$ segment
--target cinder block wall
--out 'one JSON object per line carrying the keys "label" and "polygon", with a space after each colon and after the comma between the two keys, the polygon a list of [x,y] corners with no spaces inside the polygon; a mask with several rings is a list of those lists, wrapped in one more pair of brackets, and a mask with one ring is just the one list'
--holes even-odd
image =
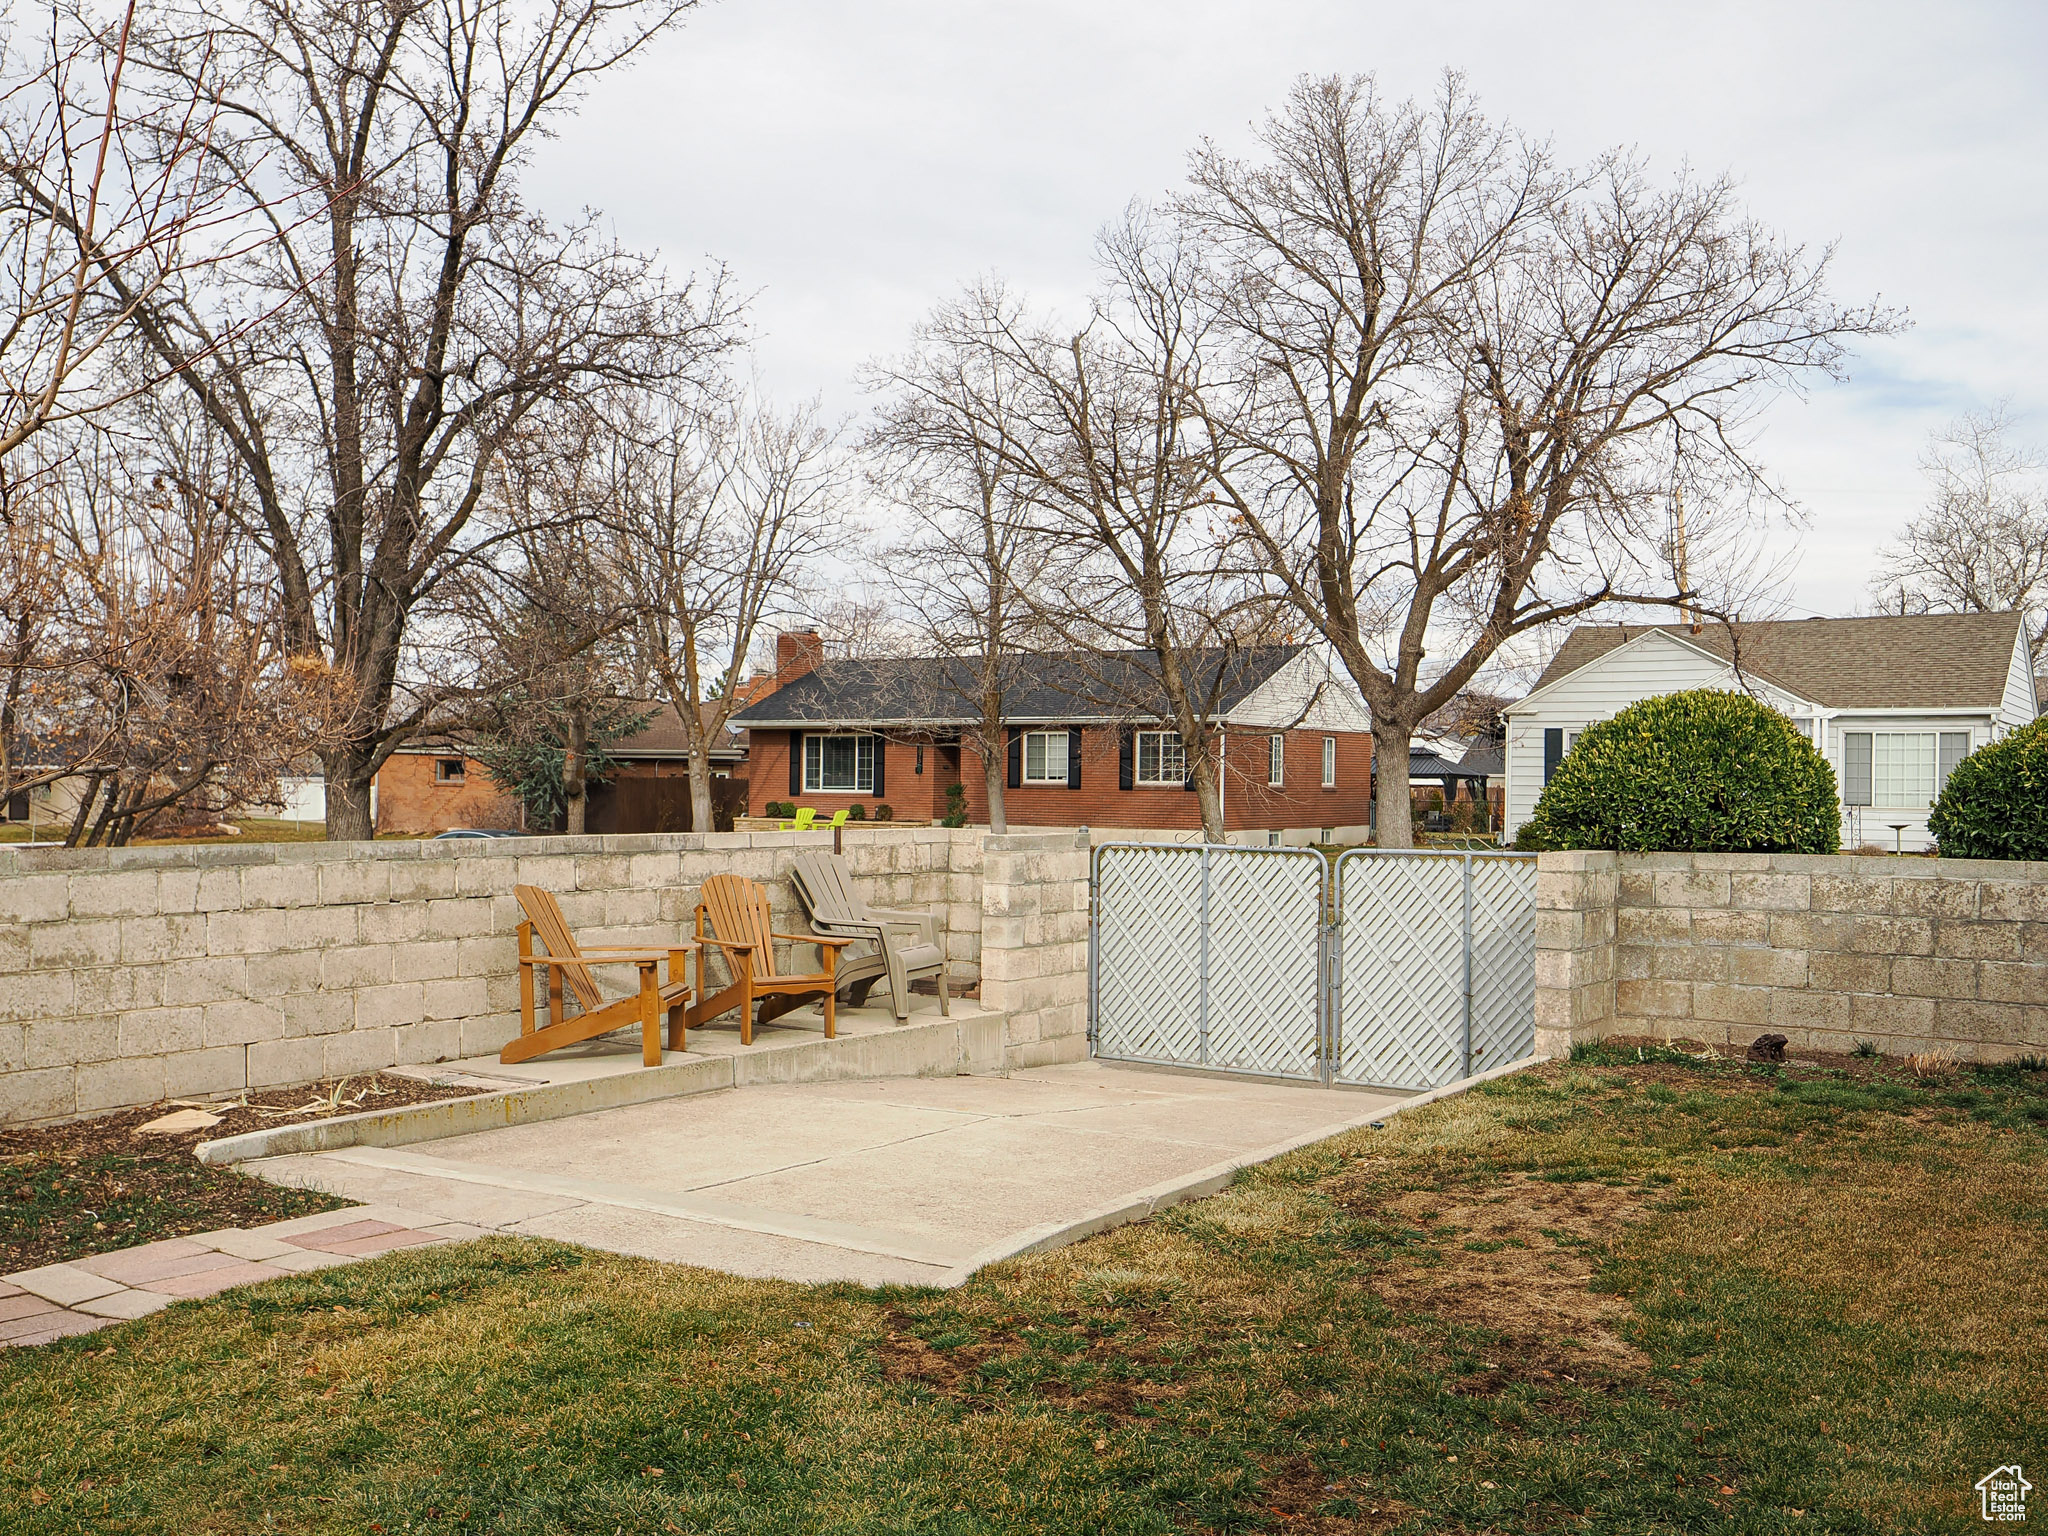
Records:
{"label": "cinder block wall", "polygon": [[[831,846],[830,834],[737,833],[467,841],[92,850],[0,849],[0,1123],[50,1120],[184,1096],[284,1085],[389,1066],[495,1052],[517,1029],[515,883],[535,883],[556,892],[579,935],[596,944],[662,944],[688,931],[702,878],[722,870],[769,882],[782,931],[805,931],[785,874],[799,848]],[[956,973],[969,982],[980,966],[983,832],[939,828],[847,829],[844,848],[877,905],[941,909]]]}
{"label": "cinder block wall", "polygon": [[1573,1040],[1596,1038],[1607,1031],[1615,1009],[1615,941],[1618,879],[1617,856],[1609,851],[1544,854],[1538,860],[1535,1053],[1548,1056],[1567,1053]]}
{"label": "cinder block wall", "polygon": [[[1680,1035],[1741,1049],[1763,1033],[1782,1033],[1797,1047],[1845,1051],[1866,1040],[1890,1054],[1945,1048],[1963,1059],[1993,1060],[2048,1051],[2048,864],[1849,856],[1582,853],[1543,856],[1539,868],[1538,1048],[1565,1049],[1571,1040],[1610,1034]],[[1611,960],[1597,938],[1610,897],[1591,877],[1607,860],[1613,867]],[[1612,1006],[1570,986],[1612,963]]]}
{"label": "cinder block wall", "polygon": [[1087,1053],[1088,880],[1091,838],[1085,830],[988,836],[982,841],[982,1003],[1007,1014],[1006,1057],[1010,1065],[1028,1067],[1082,1059]]}

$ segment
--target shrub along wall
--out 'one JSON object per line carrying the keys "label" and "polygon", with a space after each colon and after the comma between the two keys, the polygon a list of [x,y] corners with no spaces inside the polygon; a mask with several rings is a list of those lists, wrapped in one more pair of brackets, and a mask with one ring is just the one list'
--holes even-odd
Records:
{"label": "shrub along wall", "polygon": [[[52,1119],[183,1096],[277,1086],[389,1066],[493,1053],[517,1031],[515,883],[535,883],[556,892],[580,936],[595,944],[664,944],[689,930],[700,880],[722,870],[770,882],[780,930],[804,931],[784,872],[797,849],[831,846],[830,834],[736,833],[461,841],[94,850],[0,849],[0,1123]],[[875,904],[941,911],[956,975],[971,981],[980,968],[984,897],[1009,911],[1011,892],[982,889],[984,850],[1009,846],[976,830],[848,828],[844,848]],[[1017,1060],[1061,1060],[1085,1048],[1084,1026],[1058,1009],[1058,981],[1033,974],[1031,994],[990,1006],[1032,1005],[1011,1024]],[[1036,880],[1046,856],[1036,849],[1013,873]]]}
{"label": "shrub along wall", "polygon": [[1577,1041],[1615,1034],[1683,1036],[1740,1049],[1764,1033],[1782,1033],[1794,1046],[1845,1052],[1866,1040],[1891,1055],[1938,1048],[1975,1061],[2048,1053],[2048,864],[1884,857],[1580,852],[1543,855],[1539,863],[1538,1051],[1555,1054]]}

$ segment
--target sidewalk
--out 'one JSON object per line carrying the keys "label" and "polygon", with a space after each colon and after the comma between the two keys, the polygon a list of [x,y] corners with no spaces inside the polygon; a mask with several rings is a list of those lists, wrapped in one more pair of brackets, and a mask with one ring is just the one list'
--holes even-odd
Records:
{"label": "sidewalk", "polygon": [[79,1260],[53,1264],[0,1277],[0,1345],[34,1345],[150,1314],[177,1300],[210,1296],[229,1288],[352,1262],[401,1247],[458,1241],[482,1235],[480,1228],[390,1206],[369,1205],[317,1214],[249,1229],[224,1229],[189,1237],[168,1239]]}

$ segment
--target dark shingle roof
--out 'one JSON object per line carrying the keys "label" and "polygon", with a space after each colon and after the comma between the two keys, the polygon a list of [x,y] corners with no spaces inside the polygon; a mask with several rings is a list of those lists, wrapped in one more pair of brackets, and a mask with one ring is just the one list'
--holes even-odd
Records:
{"label": "dark shingle roof", "polygon": [[1500,741],[1483,737],[1467,748],[1458,766],[1464,773],[1488,777],[1500,776],[1505,770],[1505,745]]}
{"label": "dark shingle roof", "polygon": [[1687,625],[1615,625],[1582,627],[1572,632],[1535,686],[1541,689],[1654,628],[1673,635],[1724,659],[1738,659],[1744,672],[1828,708],[1995,708],[2004,696],[2020,623],[2019,614],[1966,613],[1752,622],[1733,627],[1709,622],[1695,635]]}
{"label": "dark shingle roof", "polygon": [[[979,718],[978,691],[967,664],[954,658],[831,659],[740,711],[731,722],[741,728],[797,724],[961,724]],[[1026,655],[1012,658],[1004,692],[1006,718],[1021,722],[1164,716],[1166,707],[1150,651]],[[1301,652],[1297,645],[1230,650],[1212,649],[1193,653],[1197,699],[1209,701],[1213,714],[1226,714]]]}

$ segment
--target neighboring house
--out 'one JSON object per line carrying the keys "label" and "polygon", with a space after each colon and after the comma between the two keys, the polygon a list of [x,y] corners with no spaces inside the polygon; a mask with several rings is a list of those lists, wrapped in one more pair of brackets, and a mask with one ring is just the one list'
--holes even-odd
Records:
{"label": "neighboring house", "polygon": [[[412,835],[458,828],[522,828],[525,822],[522,805],[493,782],[487,769],[454,736],[444,735],[413,740],[393,753],[379,770],[373,785],[373,819],[378,835]],[[684,723],[672,706],[648,704],[654,716],[643,730],[606,746],[607,753],[621,765],[610,783],[592,788],[585,824],[591,832],[687,831],[687,780],[690,749]],[[716,801],[742,802],[744,791],[736,785],[722,789],[716,781],[744,781],[748,770],[746,733],[729,723],[708,751]]]}
{"label": "neighboring house", "polygon": [[1724,625],[1603,626],[1575,629],[1530,694],[1505,712],[1508,722],[1506,819],[1509,837],[1531,816],[1540,791],[1583,729],[1642,699],[1700,687],[1746,691],[1787,715],[1833,764],[1843,801],[1843,846],[1931,847],[1925,815],[1951,769],[1969,752],[2036,718],[2039,703],[2021,615],[1972,613],[1805,620]]}
{"label": "neighboring house", "polygon": [[[964,663],[940,658],[822,659],[815,635],[799,631],[778,636],[776,688],[735,717],[751,733],[751,810],[758,816],[770,801],[807,805],[828,813],[845,805],[888,806],[902,820],[940,820],[947,814],[948,787],[962,785],[970,824],[989,820],[982,761],[961,736],[978,714]],[[1088,826],[1106,832],[1200,830],[1201,819],[1179,734],[1144,667],[1150,653],[1018,656],[1004,702],[1008,721],[1004,809],[1010,826]],[[1299,646],[1275,646],[1192,657],[1204,695],[1214,688],[1225,765],[1222,794],[1225,823],[1233,841],[1305,843],[1329,836],[1363,840],[1370,809],[1372,750],[1366,707],[1317,654]]]}

